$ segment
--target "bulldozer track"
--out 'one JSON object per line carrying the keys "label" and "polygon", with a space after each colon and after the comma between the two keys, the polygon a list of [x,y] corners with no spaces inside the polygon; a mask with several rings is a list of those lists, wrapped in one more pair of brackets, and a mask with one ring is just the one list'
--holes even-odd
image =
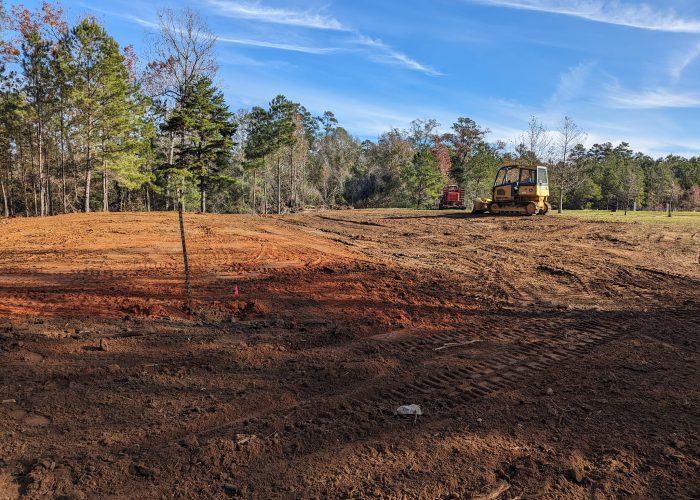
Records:
{"label": "bulldozer track", "polygon": [[[367,390],[362,386],[295,407],[290,414],[292,420],[305,422],[302,428],[279,432],[282,441],[296,442],[298,435],[316,434],[325,446],[333,446],[357,437],[367,439],[403,427],[403,420],[395,417],[392,411],[400,404],[416,403],[422,406],[428,419],[445,417],[465,408],[476,399],[516,388],[546,369],[582,356],[608,343],[623,337],[612,322],[592,322],[561,341],[548,338],[534,344],[518,344],[504,350],[492,358],[473,363],[467,363],[469,357],[465,355],[462,364],[437,369],[433,366],[422,365],[407,383],[403,381],[404,377],[383,382],[372,380],[373,390]],[[310,449],[297,448],[297,454],[312,452],[318,447],[318,442]],[[434,354],[432,359],[443,356]],[[249,428],[245,432],[257,431]]]}
{"label": "bulldozer track", "polygon": [[[303,427],[276,432],[283,440],[294,441],[297,434],[318,433],[326,443],[342,442],[345,436],[371,437],[386,428],[390,429],[402,423],[393,416],[393,410],[402,403],[420,403],[431,417],[445,416],[450,412],[464,407],[477,398],[482,398],[499,391],[511,390],[550,367],[584,355],[605,344],[623,337],[615,321],[590,321],[578,326],[576,330],[558,338],[555,333],[537,336],[535,340],[524,330],[495,334],[490,340],[503,342],[503,348],[493,357],[476,361],[466,352],[454,353],[433,351],[434,346],[447,342],[457,342],[473,335],[467,332],[440,333],[414,342],[399,342],[385,353],[414,353],[424,359],[412,375],[403,371],[384,380],[377,378],[356,381],[331,394],[306,399],[283,410],[276,408],[262,408],[224,422],[219,414],[216,425],[191,423],[187,428],[169,436],[161,436],[159,448],[164,448],[190,434],[203,438],[242,432],[263,434],[274,421],[304,421]],[[436,367],[435,362],[447,357],[452,358],[448,367]],[[371,344],[387,344],[390,342],[374,341]]]}
{"label": "bulldozer track", "polygon": [[[374,341],[357,343],[351,350],[357,355],[366,354],[367,345],[373,345],[381,355],[413,355],[422,360],[413,373],[400,372],[384,377],[377,377],[349,382],[337,391],[305,399],[282,410],[262,407],[228,417],[224,414],[217,415],[213,424],[210,419],[188,422],[186,426],[160,436],[156,442],[143,442],[143,448],[164,449],[191,434],[204,438],[242,432],[264,434],[268,423],[276,420],[304,421],[311,422],[300,429],[278,432],[283,439],[293,440],[295,433],[308,434],[310,428],[322,435],[332,433],[334,429],[343,429],[342,434],[369,437],[379,429],[400,424],[392,414],[397,406],[411,402],[418,402],[434,416],[464,406],[475,399],[499,391],[512,389],[546,368],[580,356],[618,337],[620,333],[613,322],[591,322],[580,326],[577,330],[559,338],[555,333],[539,335],[534,339],[524,330],[499,333],[491,336],[490,342],[502,342],[503,349],[493,358],[474,361],[467,352],[435,351],[435,346],[474,338],[474,334],[467,331],[438,333],[425,338],[399,342]],[[451,357],[450,366],[436,367],[437,362]],[[332,441],[342,440],[342,435],[328,438]]]}
{"label": "bulldozer track", "polygon": [[[219,414],[215,425],[192,422],[186,429],[159,440],[164,448],[190,434],[200,437],[225,436],[241,432],[264,434],[273,422],[304,421],[303,427],[276,432],[284,442],[316,433],[327,446],[346,441],[343,436],[369,438],[402,426],[402,421],[393,415],[393,411],[399,404],[420,403],[429,418],[445,417],[467,407],[477,399],[521,387],[529,380],[548,369],[580,358],[612,342],[623,340],[631,335],[653,334],[659,331],[660,324],[625,314],[602,319],[552,321],[546,330],[538,332],[536,325],[486,334],[477,334],[483,327],[428,333],[424,337],[401,341],[369,340],[333,348],[347,351],[357,357],[370,353],[380,356],[394,356],[401,359],[414,359],[411,370],[402,369],[389,376],[354,380],[331,392],[325,392],[323,396],[307,398],[282,410],[274,407],[263,407],[228,420]],[[670,324],[694,322],[693,312],[677,311],[670,320]],[[436,352],[435,347],[472,340],[480,342]],[[485,357],[477,352],[481,342],[489,344],[492,355]],[[301,447],[295,453],[305,453]]]}

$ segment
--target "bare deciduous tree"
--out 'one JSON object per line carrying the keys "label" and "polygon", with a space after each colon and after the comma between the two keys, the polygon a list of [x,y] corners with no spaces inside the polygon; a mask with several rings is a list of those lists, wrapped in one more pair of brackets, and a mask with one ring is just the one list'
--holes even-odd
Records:
{"label": "bare deciduous tree", "polygon": [[585,180],[586,174],[586,162],[578,155],[573,155],[575,147],[580,144],[585,140],[586,135],[569,116],[565,116],[558,131],[558,136],[554,142],[554,162],[552,166],[552,183],[559,192],[559,201],[558,212],[562,214],[563,208],[563,200],[565,192],[576,188]]}
{"label": "bare deciduous tree", "polygon": [[191,87],[196,80],[202,77],[214,78],[218,68],[214,48],[217,37],[210,32],[206,23],[195,11],[185,8],[180,14],[168,9],[159,12],[160,26],[160,36],[155,45],[155,58],[148,66],[145,76],[145,84],[152,95],[176,100],[182,97],[187,89]]}
{"label": "bare deciduous tree", "polygon": [[541,121],[534,116],[531,115],[526,132],[521,135],[519,139],[519,147],[517,148],[522,160],[524,160],[532,166],[534,166],[542,162],[547,162],[551,159],[553,139],[550,133]]}

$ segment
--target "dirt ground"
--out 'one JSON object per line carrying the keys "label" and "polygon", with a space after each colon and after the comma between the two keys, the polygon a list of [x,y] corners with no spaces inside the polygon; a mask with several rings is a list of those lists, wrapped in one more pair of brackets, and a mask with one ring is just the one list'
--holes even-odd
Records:
{"label": "dirt ground", "polygon": [[[180,244],[176,214],[87,214],[0,222],[0,499],[24,496],[35,498],[368,498],[700,498],[700,373],[698,361],[700,322],[700,227],[612,223],[560,217],[476,217],[460,213],[393,211],[341,211],[273,217],[186,215],[196,317],[185,317]],[[420,404],[424,414],[414,418],[394,414],[399,404]]]}

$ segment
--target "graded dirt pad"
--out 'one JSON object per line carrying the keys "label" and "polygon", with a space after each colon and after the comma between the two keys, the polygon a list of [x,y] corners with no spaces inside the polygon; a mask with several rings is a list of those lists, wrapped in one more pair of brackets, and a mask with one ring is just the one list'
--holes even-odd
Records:
{"label": "graded dirt pad", "polygon": [[[698,498],[700,494],[700,377],[697,340],[700,329],[700,234],[691,227],[594,222],[560,217],[477,217],[454,213],[395,211],[346,211],[275,217],[186,215],[197,317],[188,319],[184,312],[181,251],[176,214],[95,214],[0,222],[0,498],[240,497],[245,498],[419,497],[548,498]],[[394,415],[399,404],[420,404],[424,414],[418,418]]]}

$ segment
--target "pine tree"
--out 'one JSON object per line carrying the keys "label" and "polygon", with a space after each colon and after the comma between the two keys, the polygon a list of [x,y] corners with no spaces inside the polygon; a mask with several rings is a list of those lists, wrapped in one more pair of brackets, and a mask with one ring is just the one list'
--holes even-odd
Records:
{"label": "pine tree", "polygon": [[189,171],[194,177],[198,184],[200,200],[200,211],[206,212],[207,191],[211,182],[235,182],[232,178],[224,173],[230,163],[232,156],[232,138],[236,130],[232,115],[225,103],[223,94],[213,84],[209,77],[202,77],[195,82],[192,88],[187,91],[166,124],[166,130],[176,130],[182,139],[177,149],[176,169]]}
{"label": "pine tree", "polygon": [[[102,207],[104,211],[109,211],[109,175],[114,172],[122,179],[137,179],[140,165],[133,151],[134,128],[143,112],[143,108],[135,97],[124,58],[115,40],[92,18],[87,18],[79,23],[71,32],[70,38],[72,89],[72,103],[75,108],[74,126],[81,131],[81,140],[85,155],[84,211],[89,212],[91,183],[95,162],[99,160],[102,168]],[[135,182],[128,182],[131,187]]]}
{"label": "pine tree", "polygon": [[106,70],[104,62],[105,47],[108,43],[106,34],[94,19],[88,18],[79,23],[71,32],[70,43],[71,56],[72,92],[71,99],[76,111],[73,121],[71,125],[79,130],[81,144],[85,157],[84,206],[84,211],[89,212],[91,208],[90,203],[92,174],[96,153],[100,145],[100,132],[102,128],[102,102],[105,98],[103,85],[106,78]]}
{"label": "pine tree", "polygon": [[416,208],[420,208],[425,205],[427,201],[434,197],[438,194],[440,188],[445,180],[440,171],[435,157],[428,146],[423,146],[414,156],[413,162],[404,168],[402,179],[411,198]]}
{"label": "pine tree", "polygon": [[269,105],[269,114],[271,119],[272,143],[273,153],[276,157],[276,178],[277,184],[276,195],[277,213],[282,214],[282,161],[284,148],[293,144],[293,134],[295,129],[294,116],[296,105],[285,97],[281,95],[277,95]]}
{"label": "pine tree", "polygon": [[[256,201],[257,187],[257,172],[262,168],[266,168],[269,155],[274,151],[272,122],[270,114],[264,109],[260,107],[254,107],[246,117],[247,135],[244,151],[246,160],[244,166],[253,173],[251,204],[253,213],[257,213],[257,205]],[[264,200],[265,206],[265,213],[267,200]],[[263,187],[266,193],[266,183]]]}

